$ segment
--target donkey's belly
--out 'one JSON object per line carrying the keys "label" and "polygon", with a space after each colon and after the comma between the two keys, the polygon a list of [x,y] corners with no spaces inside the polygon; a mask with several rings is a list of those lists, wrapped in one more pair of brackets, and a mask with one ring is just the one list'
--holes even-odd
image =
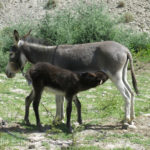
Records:
{"label": "donkey's belly", "polygon": [[44,91],[49,92],[54,94],[59,95],[65,96],[65,92],[60,90],[49,87],[45,87],[44,90]]}

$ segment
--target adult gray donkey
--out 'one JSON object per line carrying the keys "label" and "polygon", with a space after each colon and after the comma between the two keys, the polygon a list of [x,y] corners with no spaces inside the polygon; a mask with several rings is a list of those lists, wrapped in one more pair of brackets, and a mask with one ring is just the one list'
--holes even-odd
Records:
{"label": "adult gray donkey", "polygon": [[[133,64],[132,56],[129,50],[124,46],[116,42],[112,41],[108,41],[92,43],[83,44],[67,45],[52,46],[48,46],[41,44],[34,43],[34,42],[29,40],[29,36],[30,32],[22,38],[19,37],[19,33],[14,29],[14,36],[16,44],[11,47],[10,52],[9,61],[6,68],[6,73],[7,77],[11,78],[15,76],[15,75],[19,70],[23,70],[23,68],[27,61],[33,64],[40,62],[48,62],[60,67],[70,70],[74,72],[92,72],[101,71],[107,74],[109,78],[116,86],[118,90],[119,90],[125,101],[125,118],[124,123],[128,125],[132,123],[135,117],[134,110],[134,95],[131,89],[127,80],[127,73],[128,61],[130,64],[130,68],[132,79],[133,86],[137,94],[138,92],[137,83],[136,81]],[[63,107],[64,97],[57,95],[56,98],[56,115],[55,119],[63,120]],[[29,107],[31,103],[26,100],[26,110],[25,121],[29,120],[28,119]]]}

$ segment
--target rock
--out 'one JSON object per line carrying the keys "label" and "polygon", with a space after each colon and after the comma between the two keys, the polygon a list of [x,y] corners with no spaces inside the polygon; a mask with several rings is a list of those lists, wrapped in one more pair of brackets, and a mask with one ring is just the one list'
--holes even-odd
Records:
{"label": "rock", "polygon": [[143,114],[143,116],[148,117],[150,117],[150,113],[148,114]]}
{"label": "rock", "polygon": [[3,126],[7,123],[1,118],[0,119],[0,125]]}
{"label": "rock", "polygon": [[35,149],[35,145],[29,145],[28,149]]}
{"label": "rock", "polygon": [[2,123],[3,119],[1,117],[0,120],[0,125]]}

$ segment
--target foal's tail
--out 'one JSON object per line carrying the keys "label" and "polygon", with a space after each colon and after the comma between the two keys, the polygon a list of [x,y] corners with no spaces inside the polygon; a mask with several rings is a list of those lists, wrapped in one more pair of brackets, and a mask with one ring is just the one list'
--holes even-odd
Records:
{"label": "foal's tail", "polygon": [[128,52],[127,55],[127,59],[129,59],[131,70],[132,82],[134,89],[137,95],[138,93],[139,95],[139,91],[137,86],[137,82],[135,76],[133,64],[133,61],[132,56],[130,52]]}

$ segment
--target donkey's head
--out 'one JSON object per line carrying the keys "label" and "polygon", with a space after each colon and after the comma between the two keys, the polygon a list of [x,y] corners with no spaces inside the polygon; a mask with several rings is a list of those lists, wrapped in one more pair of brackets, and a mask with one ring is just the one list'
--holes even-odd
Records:
{"label": "donkey's head", "polygon": [[9,53],[9,61],[6,67],[6,73],[7,77],[12,78],[16,75],[15,74],[21,70],[23,70],[23,68],[26,62],[26,58],[25,57],[21,52],[21,44],[22,46],[25,40],[30,34],[31,30],[24,36],[21,38],[20,39],[18,31],[14,30],[13,36],[14,34],[15,44],[12,46],[11,47]]}

